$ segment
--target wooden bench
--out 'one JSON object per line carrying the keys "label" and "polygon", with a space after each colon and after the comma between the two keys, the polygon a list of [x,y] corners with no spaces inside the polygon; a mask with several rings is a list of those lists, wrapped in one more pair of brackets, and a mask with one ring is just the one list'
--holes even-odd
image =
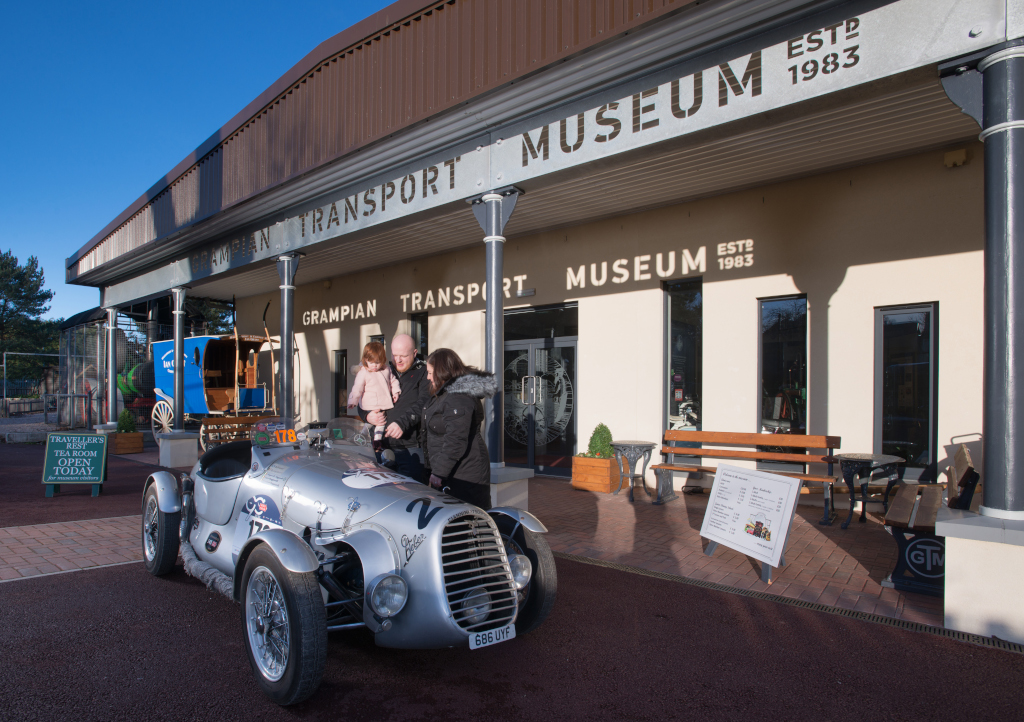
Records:
{"label": "wooden bench", "polygon": [[202,420],[200,431],[200,442],[204,451],[220,444],[241,440],[248,439],[252,425],[263,419],[272,417],[255,415],[233,417],[223,416],[207,417]]}
{"label": "wooden bench", "polygon": [[950,497],[947,505],[951,508],[977,510],[981,497],[975,493],[980,476],[973,467],[969,450],[962,444],[947,472],[947,482],[931,484],[900,484],[885,516],[886,527],[896,541],[898,549],[896,564],[891,574],[883,581],[883,585],[901,591],[921,593],[936,596],[944,596],[944,564],[945,554],[944,537],[935,535],[935,526],[944,488]]}
{"label": "wooden bench", "polygon": [[[652,466],[658,479],[656,505],[675,498],[672,483],[673,472],[715,474],[717,467],[704,466],[698,462],[705,458],[795,463],[803,465],[803,472],[770,470],[774,473],[801,479],[806,482],[822,484],[824,492],[824,515],[819,524],[830,526],[835,517],[832,486],[842,480],[833,473],[833,465],[837,460],[832,453],[840,447],[841,439],[837,436],[768,434],[677,430],[667,429],[665,433],[661,453],[669,461]],[[827,475],[809,474],[806,466],[813,463],[827,464]],[[673,442],[703,445],[699,448],[671,446]],[[761,451],[758,447],[782,448],[786,451]],[[718,448],[723,447],[750,447],[750,449]],[[675,460],[680,456],[694,459]],[[713,445],[717,448],[709,448],[704,445]],[[825,453],[811,453],[815,450]]]}

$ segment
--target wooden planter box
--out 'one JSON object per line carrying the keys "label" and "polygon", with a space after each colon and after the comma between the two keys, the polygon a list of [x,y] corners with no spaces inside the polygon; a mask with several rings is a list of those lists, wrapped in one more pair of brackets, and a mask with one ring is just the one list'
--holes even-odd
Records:
{"label": "wooden planter box", "polygon": [[135,432],[133,433],[114,433],[109,435],[108,444],[108,454],[127,454],[142,453],[143,449],[143,432]]}
{"label": "wooden planter box", "polygon": [[[577,489],[605,493],[613,493],[619,486],[619,474],[617,462],[614,457],[609,459],[573,456],[571,485]],[[623,481],[628,484],[628,479]]]}

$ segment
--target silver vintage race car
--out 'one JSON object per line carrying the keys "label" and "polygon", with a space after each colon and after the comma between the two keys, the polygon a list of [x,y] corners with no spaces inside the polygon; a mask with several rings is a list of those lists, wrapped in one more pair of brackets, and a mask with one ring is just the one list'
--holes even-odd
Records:
{"label": "silver vintage race car", "polygon": [[415,649],[466,646],[474,649],[509,640],[541,625],[553,606],[557,584],[555,565],[541,522],[524,510],[508,507],[483,510],[396,473],[378,463],[363,424],[353,419],[335,419],[325,430],[297,430],[289,418],[273,418],[254,424],[250,440],[221,445],[204,454],[189,474],[153,473],[145,482],[141,541],[147,570],[158,577],[173,570],[180,550],[187,571],[241,604],[247,653],[258,684],[273,701],[286,706],[308,698],[318,687],[325,664],[328,632],[364,628],[373,633],[379,646]]}

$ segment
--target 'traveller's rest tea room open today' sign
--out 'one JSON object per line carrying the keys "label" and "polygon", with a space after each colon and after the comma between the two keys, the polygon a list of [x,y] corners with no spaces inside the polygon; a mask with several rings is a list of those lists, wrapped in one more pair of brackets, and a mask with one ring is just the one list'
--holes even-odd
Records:
{"label": "'traveller's rest tea room open today' sign", "polygon": [[[411,332],[424,352],[450,346],[470,364],[490,366],[504,376],[504,462],[564,475],[596,423],[605,422],[616,438],[660,440],[666,427],[727,431],[840,435],[843,450],[893,454],[907,459],[906,478],[936,479],[961,442],[982,457],[983,361],[985,318],[986,176],[1014,123],[982,129],[978,111],[960,90],[994,64],[1013,56],[1024,30],[1024,10],[1003,0],[663,2],[636,3],[636,17],[589,11],[569,0],[549,26],[530,16],[534,5],[515,2],[511,21],[475,22],[469,7],[488,14],[487,3],[459,0],[433,4],[401,1],[319,46],[67,261],[69,281],[99,287],[104,308],[124,308],[183,290],[186,296],[235,301],[240,334],[263,334],[294,338],[292,404],[304,423],[343,415],[352,365],[368,340]],[[489,359],[487,304],[498,298],[505,326]],[[485,206],[501,209],[501,222],[482,230]],[[711,482],[678,474],[675,485]],[[440,32],[467,42],[437,44]]]}

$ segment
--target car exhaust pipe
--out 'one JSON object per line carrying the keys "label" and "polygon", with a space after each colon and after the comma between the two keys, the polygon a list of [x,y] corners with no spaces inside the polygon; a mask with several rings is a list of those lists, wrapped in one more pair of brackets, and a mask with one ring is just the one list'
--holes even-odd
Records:
{"label": "car exhaust pipe", "polygon": [[180,552],[186,573],[202,582],[209,590],[218,592],[234,602],[233,583],[231,578],[198,558],[192,546],[187,540],[180,545]]}

